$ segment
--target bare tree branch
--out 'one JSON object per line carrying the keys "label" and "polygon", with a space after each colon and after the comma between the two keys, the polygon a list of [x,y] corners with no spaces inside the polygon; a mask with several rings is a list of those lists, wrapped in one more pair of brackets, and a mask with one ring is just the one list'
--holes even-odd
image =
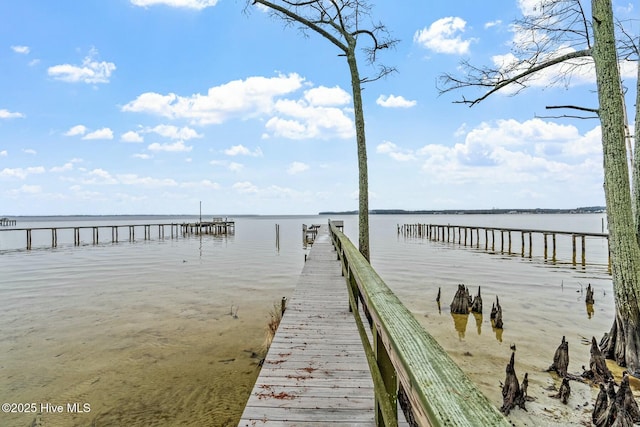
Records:
{"label": "bare tree branch", "polygon": [[[454,101],[457,103],[463,103],[472,106],[484,100],[491,95],[512,84],[516,84],[521,86],[520,91],[525,87],[525,78],[532,76],[538,72],[557,64],[564,63],[572,59],[591,56],[591,49],[584,50],[568,53],[546,61],[538,65],[532,66],[524,71],[514,76],[510,77],[500,70],[483,70],[476,68],[472,68],[470,73],[461,79],[450,74],[443,74],[440,78],[445,87],[438,87],[440,94],[463,88],[475,86],[492,88],[483,95],[474,99],[468,99],[464,98],[460,101]],[[477,75],[472,72],[480,71],[482,75]]]}
{"label": "bare tree branch", "polygon": [[599,110],[597,109],[590,108],[577,106],[569,105],[562,105],[560,106],[547,106],[544,108],[549,109],[575,109],[580,111],[591,112],[596,114],[596,116],[599,112]]}

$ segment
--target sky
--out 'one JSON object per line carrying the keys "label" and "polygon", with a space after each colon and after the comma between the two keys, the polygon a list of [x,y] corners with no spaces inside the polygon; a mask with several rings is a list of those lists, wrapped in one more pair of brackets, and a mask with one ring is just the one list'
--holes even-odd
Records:
{"label": "sky", "polygon": [[[201,201],[203,213],[220,215],[247,214],[313,214],[358,209],[358,170],[350,76],[346,60],[335,46],[314,33],[304,33],[243,0],[5,0],[0,3],[0,216],[35,215],[197,214]],[[398,70],[385,78],[362,85],[366,128],[370,209],[408,209],[567,208],[604,205],[601,137],[598,120],[551,118],[546,106],[568,104],[596,108],[595,77],[590,63],[564,84],[552,84],[558,70],[543,74],[524,91],[497,93],[472,108],[454,101],[482,94],[473,88],[440,94],[436,83],[443,73],[458,73],[462,60],[481,66],[503,63],[513,56],[513,43],[522,35],[512,23],[533,9],[535,0],[429,2],[422,0],[403,0],[400,7],[397,1],[373,1],[372,22],[384,24],[398,44],[378,56],[379,62]],[[621,63],[629,121],[633,123],[637,63]],[[614,0],[614,13],[619,20],[638,19],[636,2]],[[361,77],[374,76],[377,71],[359,56]],[[637,21],[628,24],[634,35],[640,33]],[[367,38],[360,37],[359,46],[368,47]]]}

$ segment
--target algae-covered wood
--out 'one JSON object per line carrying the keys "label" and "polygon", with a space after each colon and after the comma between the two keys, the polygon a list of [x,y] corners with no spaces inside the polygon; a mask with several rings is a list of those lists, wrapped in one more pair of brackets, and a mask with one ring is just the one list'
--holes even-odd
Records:
{"label": "algae-covered wood", "polygon": [[398,379],[410,402],[415,420],[419,425],[430,426],[510,426],[509,422],[469,379],[431,335],[426,332],[411,313],[393,293],[348,239],[336,227],[331,227],[332,234],[340,250],[341,256],[348,266],[347,276],[355,280],[364,303],[367,307],[380,338],[387,351],[396,370]]}

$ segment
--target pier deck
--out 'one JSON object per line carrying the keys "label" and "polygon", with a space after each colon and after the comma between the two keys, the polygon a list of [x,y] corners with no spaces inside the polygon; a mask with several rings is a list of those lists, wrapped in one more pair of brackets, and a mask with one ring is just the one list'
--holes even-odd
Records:
{"label": "pier deck", "polygon": [[300,426],[304,427],[329,425],[362,427],[374,425],[374,395],[373,384],[360,337],[353,317],[348,308],[348,294],[344,278],[328,233],[328,225],[321,225],[298,282],[274,339],[238,426]]}

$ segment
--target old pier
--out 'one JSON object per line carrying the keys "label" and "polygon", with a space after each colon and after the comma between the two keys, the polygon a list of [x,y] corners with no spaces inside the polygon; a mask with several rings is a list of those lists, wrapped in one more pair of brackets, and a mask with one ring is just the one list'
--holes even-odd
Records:
{"label": "old pier", "polygon": [[[58,235],[64,233],[73,235],[73,246],[80,246],[84,242],[96,245],[103,242],[117,243],[121,241],[121,230],[125,230],[128,242],[136,241],[136,231],[142,234],[144,240],[151,240],[156,229],[158,239],[164,239],[166,235],[173,239],[181,236],[196,235],[230,235],[235,233],[235,221],[221,218],[214,218],[208,222],[184,223],[132,224],[67,226],[57,227],[32,227],[4,229],[0,230],[0,242],[10,233],[24,233],[25,243],[22,247],[31,250],[34,246],[33,234],[38,234],[40,244],[48,239],[42,235],[50,234],[50,248],[58,247]],[[110,239],[101,238],[101,232],[110,235]],[[88,233],[89,229],[91,234],[89,239]]]}
{"label": "old pier", "polygon": [[[606,239],[608,248],[608,233],[592,233],[563,231],[476,226],[431,224],[405,224],[397,226],[397,233],[406,237],[412,237],[423,238],[435,241],[455,243],[460,245],[478,248],[483,248],[488,251],[517,255],[532,258],[534,251],[534,236],[537,235],[536,241],[542,241],[542,248],[541,253],[544,259],[554,262],[558,261],[558,236],[571,238],[571,261],[573,265],[577,265],[578,253],[578,241],[580,246],[580,262],[581,266],[586,266],[586,238]],[[519,245],[515,240],[519,237]]]}

